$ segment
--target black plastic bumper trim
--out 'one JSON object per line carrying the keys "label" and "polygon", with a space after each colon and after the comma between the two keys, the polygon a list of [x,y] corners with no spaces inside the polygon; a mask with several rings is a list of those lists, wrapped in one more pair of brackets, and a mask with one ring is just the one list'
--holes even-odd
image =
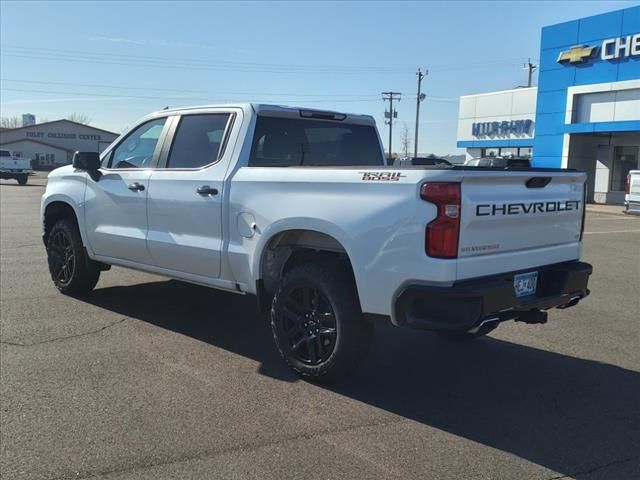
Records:
{"label": "black plastic bumper trim", "polygon": [[[534,310],[544,310],[556,307],[571,306],[589,294],[587,287],[588,279],[592,272],[592,265],[582,262],[570,262],[538,267],[458,282],[449,287],[440,287],[413,285],[406,287],[398,297],[394,306],[394,318],[398,325],[417,329],[451,331],[466,331],[477,326],[487,317],[498,317],[501,321],[518,318],[523,312]],[[514,275],[531,271],[538,271],[537,291],[535,295],[517,298],[513,286]]]}

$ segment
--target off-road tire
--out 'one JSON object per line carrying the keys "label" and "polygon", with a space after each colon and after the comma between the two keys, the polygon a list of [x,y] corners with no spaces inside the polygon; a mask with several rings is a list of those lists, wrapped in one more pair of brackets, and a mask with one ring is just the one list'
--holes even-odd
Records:
{"label": "off-road tire", "polygon": [[[99,265],[89,258],[83,245],[77,225],[73,220],[66,218],[61,218],[54,224],[49,234],[47,244],[47,250],[49,270],[54,284],[58,290],[67,295],[79,295],[87,293],[95,287],[99,279],[100,273]],[[62,262],[71,262],[65,268]]]}
{"label": "off-road tire", "polygon": [[[337,261],[327,263],[312,263],[296,266],[286,273],[279,285],[273,299],[270,317],[272,331],[276,346],[280,354],[289,367],[306,379],[314,381],[334,381],[351,373],[368,351],[372,337],[373,325],[364,319],[361,311],[354,281],[348,269]],[[327,310],[326,305],[330,306],[335,324],[335,339],[329,334],[322,336],[322,332],[316,336],[317,348],[328,357],[322,359],[323,355],[316,355],[316,360],[322,360],[315,364],[300,358],[300,346],[297,354],[293,349],[301,340],[293,340],[285,331],[286,324],[295,325],[290,331],[296,328],[300,329],[300,335],[307,335],[305,350],[311,347],[307,327],[302,327],[305,323],[304,315],[297,316],[298,322],[291,320],[293,295],[301,289],[316,289],[322,299],[317,302],[326,306],[315,310]],[[331,316],[326,313],[317,313],[324,325],[331,325]],[[332,340],[332,350],[328,353],[327,336]]]}

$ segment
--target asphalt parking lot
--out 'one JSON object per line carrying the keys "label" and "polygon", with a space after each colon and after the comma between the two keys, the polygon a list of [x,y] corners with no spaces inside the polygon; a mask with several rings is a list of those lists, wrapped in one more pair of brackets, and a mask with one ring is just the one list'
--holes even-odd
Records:
{"label": "asphalt parking lot", "polygon": [[361,373],[346,383],[322,387],[298,380],[278,358],[265,317],[256,313],[254,300],[118,268],[103,274],[95,292],[79,300],[60,295],[50,282],[40,232],[38,208],[46,179],[32,177],[24,188],[9,180],[0,183],[0,318],[0,420],[1,478],[6,479],[165,479],[245,478],[264,479],[561,479],[640,479],[640,218],[604,213],[587,214],[584,259],[593,264],[592,295],[576,308],[553,312],[547,325],[503,324],[491,337],[466,344],[445,343],[430,334],[377,325],[373,349]]}

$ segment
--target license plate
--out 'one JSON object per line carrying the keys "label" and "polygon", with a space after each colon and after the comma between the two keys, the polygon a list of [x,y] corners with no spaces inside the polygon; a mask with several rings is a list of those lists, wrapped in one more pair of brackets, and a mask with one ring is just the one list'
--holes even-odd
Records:
{"label": "license plate", "polygon": [[523,297],[535,294],[537,285],[538,272],[529,272],[527,273],[519,274],[514,276],[514,290],[517,298]]}

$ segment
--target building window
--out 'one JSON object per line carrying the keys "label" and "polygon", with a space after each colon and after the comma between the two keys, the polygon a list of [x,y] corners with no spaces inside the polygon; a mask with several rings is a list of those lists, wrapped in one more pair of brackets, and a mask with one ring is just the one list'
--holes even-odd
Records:
{"label": "building window", "polygon": [[518,157],[527,158],[531,158],[532,156],[532,148],[530,147],[519,147],[518,152]]}
{"label": "building window", "polygon": [[492,157],[499,156],[500,149],[498,148],[483,148],[481,152],[481,157]]}
{"label": "building window", "polygon": [[532,154],[532,147],[502,147],[500,148],[485,148],[481,149],[481,157],[516,157],[531,158]]}
{"label": "building window", "polygon": [[626,179],[629,171],[638,168],[638,151],[639,147],[635,146],[622,146],[614,148],[614,152],[612,169],[610,191],[624,191],[626,183]]}
{"label": "building window", "polygon": [[500,148],[500,151],[499,156],[506,157],[514,157],[518,156],[518,148],[516,147],[508,147],[506,148]]}

